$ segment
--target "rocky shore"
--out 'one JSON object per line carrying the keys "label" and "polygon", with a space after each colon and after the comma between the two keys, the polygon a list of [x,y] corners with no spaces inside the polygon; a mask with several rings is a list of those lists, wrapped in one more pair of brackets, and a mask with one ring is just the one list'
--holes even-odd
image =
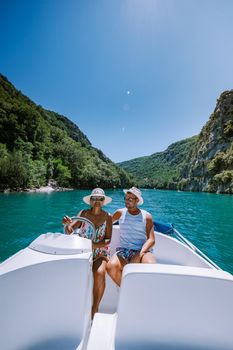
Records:
{"label": "rocky shore", "polygon": [[4,193],[16,192],[20,192],[37,193],[48,193],[62,191],[71,191],[75,189],[71,188],[59,187],[56,182],[57,181],[51,180],[50,180],[46,186],[42,186],[37,188],[32,188],[13,190],[15,189],[8,189],[4,190]]}

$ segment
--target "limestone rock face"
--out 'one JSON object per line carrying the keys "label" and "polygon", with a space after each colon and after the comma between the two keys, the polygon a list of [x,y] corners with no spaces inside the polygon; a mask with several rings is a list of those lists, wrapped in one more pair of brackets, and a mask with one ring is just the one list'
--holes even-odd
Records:
{"label": "limestone rock face", "polygon": [[119,164],[122,167],[133,174],[140,187],[160,188],[221,193],[233,193],[233,90],[222,92],[217,102],[216,108],[203,128],[198,136],[183,140],[170,145],[165,151],[152,154],[153,155],[133,159]]}
{"label": "limestone rock face", "polygon": [[216,107],[205,126],[202,129],[200,133],[196,144],[189,158],[189,164],[186,164],[182,172],[182,178],[186,180],[185,185],[183,189],[195,191],[206,191],[222,193],[233,193],[233,90],[223,92],[217,102]]}

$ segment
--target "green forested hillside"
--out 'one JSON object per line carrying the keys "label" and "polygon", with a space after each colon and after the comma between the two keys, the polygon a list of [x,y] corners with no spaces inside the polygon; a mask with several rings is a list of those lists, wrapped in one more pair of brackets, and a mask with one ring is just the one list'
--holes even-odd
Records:
{"label": "green forested hillside", "polygon": [[90,142],[86,136],[82,133],[78,127],[67,118],[54,112],[48,111],[37,105],[19,91],[2,75],[0,75],[0,190],[10,189],[17,190],[42,186],[47,184],[50,179],[56,180],[59,186],[81,188],[99,186],[106,188],[129,186],[132,182],[131,178],[127,173],[112,162],[99,150],[92,147]]}
{"label": "green forested hillside", "polygon": [[192,137],[172,144],[163,152],[155,153],[149,156],[142,157],[119,163],[119,165],[128,172],[130,172],[137,180],[138,185],[142,187],[147,187],[166,188],[173,189],[177,187],[177,184],[180,179],[181,172],[189,156],[195,145],[197,140],[197,135]]}

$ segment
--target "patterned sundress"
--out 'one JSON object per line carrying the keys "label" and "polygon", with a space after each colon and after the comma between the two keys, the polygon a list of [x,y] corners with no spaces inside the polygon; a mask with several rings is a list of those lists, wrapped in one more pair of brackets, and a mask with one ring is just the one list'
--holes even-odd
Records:
{"label": "patterned sundress", "polygon": [[[107,259],[107,261],[110,257],[110,250],[108,245],[105,246],[107,247],[101,248],[97,248],[93,250],[93,261],[94,261],[100,257],[103,257]],[[97,243],[102,242],[105,238],[106,225],[106,221],[98,227],[95,232],[95,235],[93,239],[93,243]],[[80,228],[79,235],[86,238],[90,238],[92,234],[92,230],[93,231],[90,225],[84,222],[82,222],[82,224]]]}

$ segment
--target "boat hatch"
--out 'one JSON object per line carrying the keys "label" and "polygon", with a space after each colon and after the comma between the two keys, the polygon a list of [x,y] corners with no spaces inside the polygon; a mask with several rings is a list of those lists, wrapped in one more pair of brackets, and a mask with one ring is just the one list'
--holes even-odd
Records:
{"label": "boat hatch", "polygon": [[66,235],[59,233],[47,233],[41,235],[30,244],[29,248],[36,251],[49,254],[58,255],[63,255],[78,254],[90,252],[92,251],[92,245],[91,240],[81,237],[77,235]]}

